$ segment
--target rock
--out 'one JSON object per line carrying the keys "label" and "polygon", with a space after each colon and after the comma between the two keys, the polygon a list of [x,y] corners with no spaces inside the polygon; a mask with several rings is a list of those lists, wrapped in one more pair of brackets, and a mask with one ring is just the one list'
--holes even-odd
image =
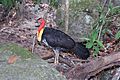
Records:
{"label": "rock", "polygon": [[81,12],[81,14],[79,14],[77,18],[75,19],[77,20],[72,20],[72,18],[70,18],[71,22],[70,23],[71,25],[69,27],[69,33],[73,38],[74,40],[78,41],[82,41],[81,37],[82,38],[88,37],[87,36],[90,32],[92,28],[91,27],[94,21],[94,20],[91,16],[86,14],[87,13]]}
{"label": "rock", "polygon": [[32,59],[30,60],[26,60],[18,62],[14,64],[9,64],[9,65],[5,63],[0,64],[0,75],[1,73],[0,78],[0,80],[66,80],[64,76],[63,78],[62,75],[58,73],[55,69],[51,68],[50,65],[43,61],[44,60],[38,59]]}
{"label": "rock", "polygon": [[36,57],[34,56],[36,55],[34,55],[29,51],[27,49],[23,48],[20,46],[14,43],[3,43],[1,44],[0,45],[0,60],[5,60],[6,61],[10,55],[16,55],[20,57],[22,59],[26,59],[31,58],[31,59]]}
{"label": "rock", "polygon": [[[23,48],[18,45],[14,44],[0,44],[0,80],[65,80],[67,79],[63,76],[57,71],[53,68],[46,62],[38,57],[35,56],[37,55],[34,55],[28,51],[29,50]],[[18,57],[19,55],[19,57],[16,62],[12,64],[8,64],[7,61],[9,56],[14,54],[17,55]]]}
{"label": "rock", "polygon": [[[91,13],[91,9],[93,10],[94,7],[93,7],[95,4],[95,0],[90,1],[88,0],[70,0],[69,5],[70,3],[69,8],[69,24],[68,29],[69,27],[68,33],[74,40],[80,42],[78,41],[82,41],[84,40],[80,38],[86,38],[90,32],[92,28],[91,29],[93,22],[94,24],[94,19],[92,15],[90,14]],[[62,6],[60,10],[59,8],[57,11],[57,17],[56,21],[58,26],[59,24],[60,30],[64,31],[65,27],[64,29],[60,29],[63,28],[65,24],[64,21],[65,16],[66,18],[65,13],[65,7],[62,8]],[[90,13],[89,12],[89,7],[90,9]]]}

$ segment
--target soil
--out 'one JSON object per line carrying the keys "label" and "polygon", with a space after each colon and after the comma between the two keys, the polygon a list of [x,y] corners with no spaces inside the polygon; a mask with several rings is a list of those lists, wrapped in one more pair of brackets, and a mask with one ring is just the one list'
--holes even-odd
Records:
{"label": "soil", "polygon": [[[57,27],[53,19],[54,19],[54,15],[55,13],[54,9],[51,9],[47,4],[39,5],[36,6],[32,4],[28,4],[30,5],[27,5],[27,8],[23,15],[21,15],[24,17],[19,17],[16,15],[16,12],[14,12],[14,9],[11,10],[9,14],[11,14],[11,16],[6,16],[10,18],[6,19],[8,18],[4,18],[4,20],[0,22],[0,43],[16,43],[20,45],[25,48],[26,48],[34,54],[36,54],[41,58],[49,62],[54,67],[59,71],[63,73],[64,72],[68,71],[69,69],[70,68],[74,66],[73,62],[72,62],[68,60],[75,59],[76,59],[78,63],[79,61],[79,59],[73,55],[64,53],[63,53],[61,58],[60,56],[60,61],[59,65],[56,66],[52,63],[54,63],[54,54],[52,50],[48,48],[43,45],[39,45],[36,39],[36,37],[37,27],[35,27],[36,25],[36,20],[41,17],[46,16],[46,11],[47,13],[47,22],[46,26],[52,25],[49,27],[57,28]],[[41,5],[41,8],[43,5],[43,9],[42,7],[37,13],[36,14],[35,9],[38,10]],[[23,16],[28,16],[26,17]],[[29,12],[31,13],[28,13]]]}
{"label": "soil", "polygon": [[[38,43],[36,39],[36,36],[37,28],[35,27],[36,23],[35,23],[38,18],[43,17],[47,20],[47,22],[46,26],[51,26],[49,27],[57,28],[57,27],[54,21],[55,15],[55,9],[50,8],[47,4],[43,4],[37,5],[27,3],[25,7],[27,7],[26,11],[23,13],[22,17],[18,17],[14,11],[14,10],[15,9],[11,10],[10,15],[11,13],[12,17],[8,16],[6,16],[10,18],[7,18],[3,21],[0,22],[0,43],[10,42],[19,44],[25,48],[26,48],[34,54],[36,54],[41,58],[47,61],[52,65],[54,66],[53,61],[54,63],[54,54],[52,50],[43,46],[44,45],[38,45]],[[63,53],[61,58],[60,56],[60,64],[54,67],[63,74],[66,72],[70,69],[77,64],[83,62],[87,62],[79,59],[74,55],[68,53]],[[107,44],[113,42],[111,41],[104,44],[109,47],[112,45],[107,51],[110,51],[105,54],[104,55],[101,51],[100,56],[104,56],[108,54],[109,52],[116,51],[120,50],[120,44],[116,45],[116,43],[113,45],[114,44]],[[105,41],[108,41],[105,36]],[[117,48],[116,50],[114,49],[113,48],[113,47]],[[109,50],[112,49],[111,51]]]}

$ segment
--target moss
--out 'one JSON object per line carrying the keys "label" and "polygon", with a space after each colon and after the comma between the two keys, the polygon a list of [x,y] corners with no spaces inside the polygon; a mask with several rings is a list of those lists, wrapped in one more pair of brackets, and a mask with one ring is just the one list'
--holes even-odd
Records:
{"label": "moss", "polygon": [[17,55],[24,59],[31,58],[35,58],[32,53],[25,48],[22,47],[14,43],[7,43],[3,44],[0,44],[0,55],[7,53],[5,54],[10,55]]}

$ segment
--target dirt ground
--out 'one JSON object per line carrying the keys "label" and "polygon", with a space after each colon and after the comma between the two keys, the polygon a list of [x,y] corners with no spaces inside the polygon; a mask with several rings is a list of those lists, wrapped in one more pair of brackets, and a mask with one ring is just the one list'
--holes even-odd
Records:
{"label": "dirt ground", "polygon": [[[41,8],[36,14],[34,9],[38,10],[39,8],[39,6],[38,5],[34,7],[33,7],[32,3],[31,5],[27,6],[27,11],[23,13],[25,14],[21,16],[23,16],[23,17],[17,17],[16,12],[15,14],[14,10],[15,9],[11,10],[10,15],[11,13],[12,17],[8,16],[9,18],[4,20],[0,22],[0,43],[7,43],[5,42],[12,43],[10,42],[15,43],[16,43],[24,47],[25,48],[26,48],[34,54],[36,54],[41,58],[47,61],[52,65],[59,71],[62,72],[66,72],[70,68],[74,66],[74,64],[71,59],[75,60],[74,59],[78,62],[79,62],[79,59],[73,55],[64,53],[63,53],[61,58],[60,56],[60,64],[56,66],[55,67],[53,63],[54,61],[54,54],[52,50],[48,48],[47,48],[43,45],[39,45],[36,39],[36,37],[37,27],[35,27],[36,23],[35,23],[38,18],[45,16],[46,12],[47,13],[46,17],[47,22],[46,26],[53,25],[51,26],[55,28],[57,27],[54,21],[53,21],[55,13],[55,10],[54,9],[48,10],[51,8],[47,6],[49,5],[45,5],[45,7]],[[25,16],[28,16],[26,17],[28,18],[24,17]],[[43,4],[42,6],[44,6]],[[29,12],[31,13],[28,13]]]}
{"label": "dirt ground", "polygon": [[[10,13],[12,16],[13,17],[7,16],[10,17],[0,23],[0,43],[10,42],[19,44],[25,48],[26,48],[34,54],[36,54],[41,58],[42,58],[47,61],[52,65],[54,66],[53,61],[54,63],[54,54],[51,49],[49,49],[45,47],[42,45],[38,45],[36,38],[36,36],[37,28],[35,27],[36,23],[35,23],[38,18],[45,16],[45,17],[47,21],[46,27],[47,26],[53,25],[51,27],[55,28],[58,27],[55,23],[53,19],[55,18],[56,11],[48,6],[49,5],[43,4],[45,5],[40,5],[26,4],[27,9],[26,10],[23,14],[22,17],[17,17],[16,13],[12,9]],[[85,62],[85,61],[78,59],[75,55],[64,53],[63,53],[61,58],[60,56],[60,64],[54,67],[63,74],[66,72],[74,66],[79,63],[81,64],[81,62]],[[120,45],[115,46],[115,48],[118,48],[114,51],[116,51],[120,50]],[[103,55],[101,51],[101,56],[104,56],[104,53]],[[109,46],[109,44],[106,44],[106,46]],[[114,47],[113,45],[112,47]]]}

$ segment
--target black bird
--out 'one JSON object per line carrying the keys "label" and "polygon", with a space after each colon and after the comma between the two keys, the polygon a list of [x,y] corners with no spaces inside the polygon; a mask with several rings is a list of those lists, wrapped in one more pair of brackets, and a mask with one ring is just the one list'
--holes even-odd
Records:
{"label": "black bird", "polygon": [[57,64],[58,62],[59,55],[61,51],[68,51],[72,52],[77,56],[82,59],[87,59],[90,55],[89,51],[83,44],[79,42],[75,42],[70,36],[59,30],[53,28],[47,27],[45,27],[45,20],[41,18],[36,22],[40,23],[39,28],[38,26],[37,37],[38,42],[43,43],[47,46],[53,49],[53,50],[55,54],[55,59],[54,63]]}

